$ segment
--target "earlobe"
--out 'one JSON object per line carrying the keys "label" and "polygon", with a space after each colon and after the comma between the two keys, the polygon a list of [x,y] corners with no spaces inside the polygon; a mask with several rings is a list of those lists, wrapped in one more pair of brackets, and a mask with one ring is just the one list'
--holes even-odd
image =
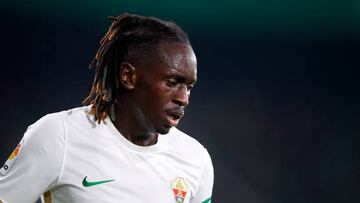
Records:
{"label": "earlobe", "polygon": [[135,88],[136,78],[136,68],[131,64],[127,62],[123,62],[121,65],[120,73],[120,81],[126,90],[131,90]]}

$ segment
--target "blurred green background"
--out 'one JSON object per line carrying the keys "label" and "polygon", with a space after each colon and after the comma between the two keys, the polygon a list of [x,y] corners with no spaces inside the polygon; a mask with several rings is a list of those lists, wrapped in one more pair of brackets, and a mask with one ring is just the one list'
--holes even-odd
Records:
{"label": "blurred green background", "polygon": [[213,0],[199,0],[195,1],[185,0],[181,1],[163,0],[154,1],[138,0],[129,1],[119,0],[89,1],[82,0],[72,1],[61,1],[57,0],[49,1],[39,0],[37,1],[12,1],[2,2],[2,7],[15,13],[21,16],[28,16],[53,22],[63,21],[89,24],[90,23],[100,24],[104,23],[104,18],[110,15],[117,15],[123,12],[135,13],[150,16],[154,16],[165,19],[172,20],[185,27],[191,27],[192,31],[215,35],[231,35],[231,32],[240,32],[236,34],[262,35],[266,35],[266,32],[277,33],[285,31],[295,33],[312,32],[320,32],[324,34],[331,34],[344,32],[359,31],[360,13],[360,4],[358,0],[329,1],[330,0],[240,0],[242,1],[228,0],[219,1]]}

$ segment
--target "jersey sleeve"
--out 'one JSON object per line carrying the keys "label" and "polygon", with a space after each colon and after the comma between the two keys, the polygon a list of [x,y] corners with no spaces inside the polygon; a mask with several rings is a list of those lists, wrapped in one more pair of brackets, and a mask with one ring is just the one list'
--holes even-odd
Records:
{"label": "jersey sleeve", "polygon": [[59,177],[63,162],[65,143],[65,133],[62,120],[59,114],[50,114],[45,116],[29,127],[25,133],[21,141],[0,170],[0,202],[9,203],[33,203],[45,192],[55,185]]}
{"label": "jersey sleeve", "polygon": [[190,202],[193,203],[211,203],[212,192],[213,188],[214,178],[214,171],[213,166],[210,155],[209,154],[205,148],[204,151],[204,163],[202,173],[199,181],[199,185],[195,195]]}

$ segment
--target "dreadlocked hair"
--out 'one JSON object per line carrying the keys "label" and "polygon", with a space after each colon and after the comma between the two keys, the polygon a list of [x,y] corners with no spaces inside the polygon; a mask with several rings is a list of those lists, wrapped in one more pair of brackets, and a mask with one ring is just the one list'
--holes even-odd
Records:
{"label": "dreadlocked hair", "polygon": [[90,64],[89,69],[95,68],[95,75],[89,95],[84,99],[83,104],[90,104],[91,108],[88,113],[94,115],[95,119],[99,123],[109,116],[114,122],[115,118],[115,105],[120,94],[124,90],[118,77],[121,64],[132,57],[141,57],[141,54],[151,47],[155,47],[161,43],[166,42],[182,43],[190,45],[189,39],[186,33],[178,26],[174,22],[165,21],[152,17],[147,17],[125,13],[115,17],[107,17],[113,22],[107,32],[100,42],[100,46],[94,58]]}

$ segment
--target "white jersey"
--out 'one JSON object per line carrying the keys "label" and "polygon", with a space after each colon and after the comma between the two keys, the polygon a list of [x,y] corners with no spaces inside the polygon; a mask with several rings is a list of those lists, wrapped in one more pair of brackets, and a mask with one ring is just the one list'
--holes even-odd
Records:
{"label": "white jersey", "polygon": [[175,128],[171,129],[167,135],[158,135],[158,141],[155,145],[143,147],[133,144],[123,137],[114,126],[109,118],[99,124],[93,120],[93,116],[86,113],[89,107],[83,107],[47,115],[29,127],[20,143],[0,170],[0,202],[7,203],[34,203],[41,195],[43,202],[60,203],[195,203],[207,203],[211,201],[213,182],[213,166],[209,155],[205,148],[194,139]]}

